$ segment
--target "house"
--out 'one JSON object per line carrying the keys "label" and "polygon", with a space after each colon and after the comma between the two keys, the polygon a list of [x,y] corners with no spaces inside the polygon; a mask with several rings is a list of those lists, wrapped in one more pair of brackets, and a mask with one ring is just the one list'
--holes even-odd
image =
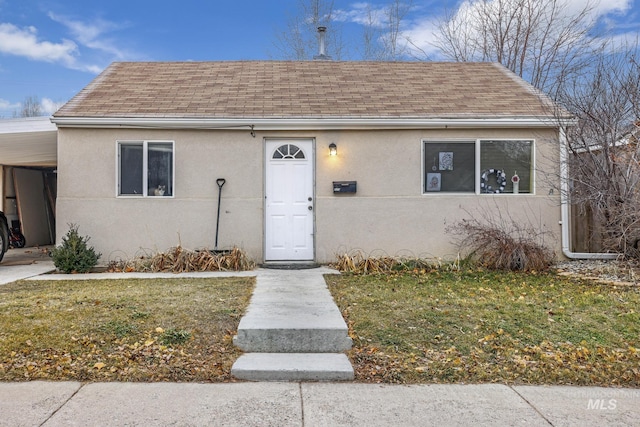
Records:
{"label": "house", "polygon": [[[219,190],[221,194],[219,226],[219,247],[239,246],[258,262],[330,262],[340,253],[358,249],[370,254],[455,257],[458,251],[445,227],[475,215],[533,224],[556,235],[545,243],[560,252],[559,142],[561,137],[554,106],[534,88],[497,63],[285,61],[242,61],[234,62],[116,62],[51,117],[58,128],[58,162],[57,235],[59,240],[74,222],[103,256],[103,261],[162,251],[178,244],[188,248],[214,247]],[[215,180],[226,180],[221,190]]]}
{"label": "house", "polygon": [[29,118],[0,119],[0,198],[2,202],[0,210],[4,212],[11,227],[21,229],[28,246],[47,245],[55,242],[55,202],[56,198],[57,132],[56,126],[52,124],[49,117],[27,117]]}

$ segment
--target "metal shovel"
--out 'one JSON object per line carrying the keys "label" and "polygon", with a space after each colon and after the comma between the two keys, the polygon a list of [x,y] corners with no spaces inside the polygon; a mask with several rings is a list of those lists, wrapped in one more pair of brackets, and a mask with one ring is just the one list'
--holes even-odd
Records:
{"label": "metal shovel", "polygon": [[215,243],[214,252],[218,253],[219,252],[218,247],[218,232],[220,216],[220,212],[221,198],[222,188],[224,185],[226,181],[224,178],[217,178],[216,182],[218,186],[218,198],[217,217],[216,224]]}

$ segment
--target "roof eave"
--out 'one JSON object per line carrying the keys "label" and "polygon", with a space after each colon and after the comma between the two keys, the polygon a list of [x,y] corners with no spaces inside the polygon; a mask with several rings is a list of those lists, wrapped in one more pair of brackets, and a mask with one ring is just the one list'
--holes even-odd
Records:
{"label": "roof eave", "polygon": [[325,130],[342,129],[359,130],[382,129],[426,129],[461,128],[509,128],[538,127],[553,128],[568,124],[566,120],[555,117],[520,116],[512,117],[402,118],[177,118],[105,117],[54,117],[50,120],[59,127],[102,128],[206,129],[231,129],[248,128],[256,131],[279,130]]}
{"label": "roof eave", "polygon": [[0,134],[22,134],[26,133],[30,134],[37,133],[55,133],[57,129],[55,125],[51,123],[50,118],[45,116],[40,117],[17,118],[13,119],[0,119]]}

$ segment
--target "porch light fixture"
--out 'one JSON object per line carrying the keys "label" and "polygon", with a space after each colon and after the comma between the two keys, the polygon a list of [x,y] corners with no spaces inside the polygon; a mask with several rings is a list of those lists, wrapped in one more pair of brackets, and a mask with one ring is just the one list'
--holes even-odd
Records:
{"label": "porch light fixture", "polygon": [[337,148],[336,144],[332,142],[329,146],[329,155],[332,156],[337,156]]}

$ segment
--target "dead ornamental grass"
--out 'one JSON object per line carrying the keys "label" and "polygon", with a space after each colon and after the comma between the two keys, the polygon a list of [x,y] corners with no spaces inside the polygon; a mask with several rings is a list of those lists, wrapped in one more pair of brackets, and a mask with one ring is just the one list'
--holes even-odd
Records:
{"label": "dead ornamental grass", "polygon": [[177,279],[96,280],[84,281],[18,282],[0,287],[0,381],[36,380],[119,381],[197,381],[210,382],[229,381],[231,365],[241,353],[231,344],[239,322],[247,306],[254,284],[255,278]]}
{"label": "dead ornamental grass", "polygon": [[420,273],[326,276],[329,287],[349,327],[355,346],[349,354],[359,381],[395,383],[473,383],[560,384],[640,387],[640,288],[607,286],[595,282],[564,277],[552,273],[536,274],[489,272],[480,270],[463,272],[439,271]]}
{"label": "dead ornamental grass", "polygon": [[[373,274],[390,273],[396,271],[420,270],[429,271],[443,267],[440,259],[425,259],[419,258],[383,256],[375,257],[368,256],[363,252],[358,250],[354,250],[347,253],[336,255],[336,261],[329,265],[341,272],[360,274]],[[452,264],[448,267],[455,269],[460,266],[457,264]]]}
{"label": "dead ornamental grass", "polygon": [[186,249],[179,245],[166,251],[129,260],[111,261],[108,267],[108,271],[115,272],[168,272],[177,273],[213,271],[247,271],[255,269],[255,262],[248,258],[245,252],[236,247],[224,251],[196,250]]}

